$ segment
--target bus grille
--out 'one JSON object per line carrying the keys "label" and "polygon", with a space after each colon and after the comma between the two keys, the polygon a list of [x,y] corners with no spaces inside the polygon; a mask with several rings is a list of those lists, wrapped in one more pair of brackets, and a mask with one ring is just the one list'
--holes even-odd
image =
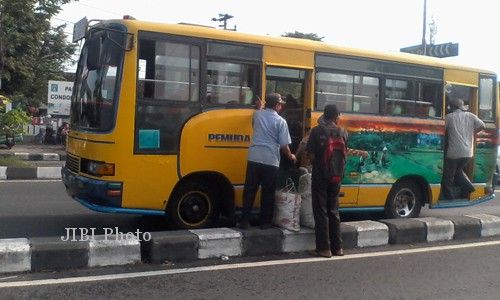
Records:
{"label": "bus grille", "polygon": [[80,158],[76,156],[72,155],[68,153],[66,159],[66,168],[72,172],[77,173],[79,172],[80,168]]}

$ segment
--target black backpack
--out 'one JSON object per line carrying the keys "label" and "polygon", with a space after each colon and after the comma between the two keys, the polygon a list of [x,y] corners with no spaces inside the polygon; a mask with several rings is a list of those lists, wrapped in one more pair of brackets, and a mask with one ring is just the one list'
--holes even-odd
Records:
{"label": "black backpack", "polygon": [[347,147],[344,133],[342,127],[329,128],[325,126],[321,126],[323,129],[327,137],[323,149],[322,162],[323,170],[323,174],[326,179],[333,183],[340,183],[343,177],[345,168],[347,152]]}

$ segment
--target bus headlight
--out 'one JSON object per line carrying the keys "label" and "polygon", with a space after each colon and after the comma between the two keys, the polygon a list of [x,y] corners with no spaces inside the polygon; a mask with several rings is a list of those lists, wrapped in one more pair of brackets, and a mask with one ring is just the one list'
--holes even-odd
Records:
{"label": "bus headlight", "polygon": [[115,172],[115,164],[103,162],[101,161],[85,160],[82,164],[82,171],[91,175],[96,176],[114,176]]}

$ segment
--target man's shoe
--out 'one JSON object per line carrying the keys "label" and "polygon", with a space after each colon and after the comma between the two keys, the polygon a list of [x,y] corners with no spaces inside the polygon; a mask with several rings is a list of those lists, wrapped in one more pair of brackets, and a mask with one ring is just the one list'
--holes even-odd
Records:
{"label": "man's shoe", "polygon": [[247,220],[243,220],[239,222],[236,225],[237,228],[244,229],[249,229],[250,227],[250,222]]}
{"label": "man's shoe", "polygon": [[260,225],[260,228],[263,230],[273,228],[273,225],[268,223]]}
{"label": "man's shoe", "polygon": [[332,251],[334,256],[344,256],[344,253],[342,248],[335,250]]}
{"label": "man's shoe", "polygon": [[330,258],[332,257],[332,254],[330,250],[322,250],[320,251],[314,250],[309,252],[310,255],[319,257]]}

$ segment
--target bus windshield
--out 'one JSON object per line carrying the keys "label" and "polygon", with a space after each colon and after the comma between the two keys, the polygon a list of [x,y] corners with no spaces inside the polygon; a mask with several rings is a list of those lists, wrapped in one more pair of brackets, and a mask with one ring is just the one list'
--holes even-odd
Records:
{"label": "bus windshield", "polygon": [[72,127],[84,130],[103,132],[112,130],[115,122],[115,114],[117,103],[122,64],[124,54],[125,32],[120,32],[115,29],[111,30],[99,28],[91,31],[82,49],[76,76],[75,86],[72,97],[71,110],[71,121]]}

